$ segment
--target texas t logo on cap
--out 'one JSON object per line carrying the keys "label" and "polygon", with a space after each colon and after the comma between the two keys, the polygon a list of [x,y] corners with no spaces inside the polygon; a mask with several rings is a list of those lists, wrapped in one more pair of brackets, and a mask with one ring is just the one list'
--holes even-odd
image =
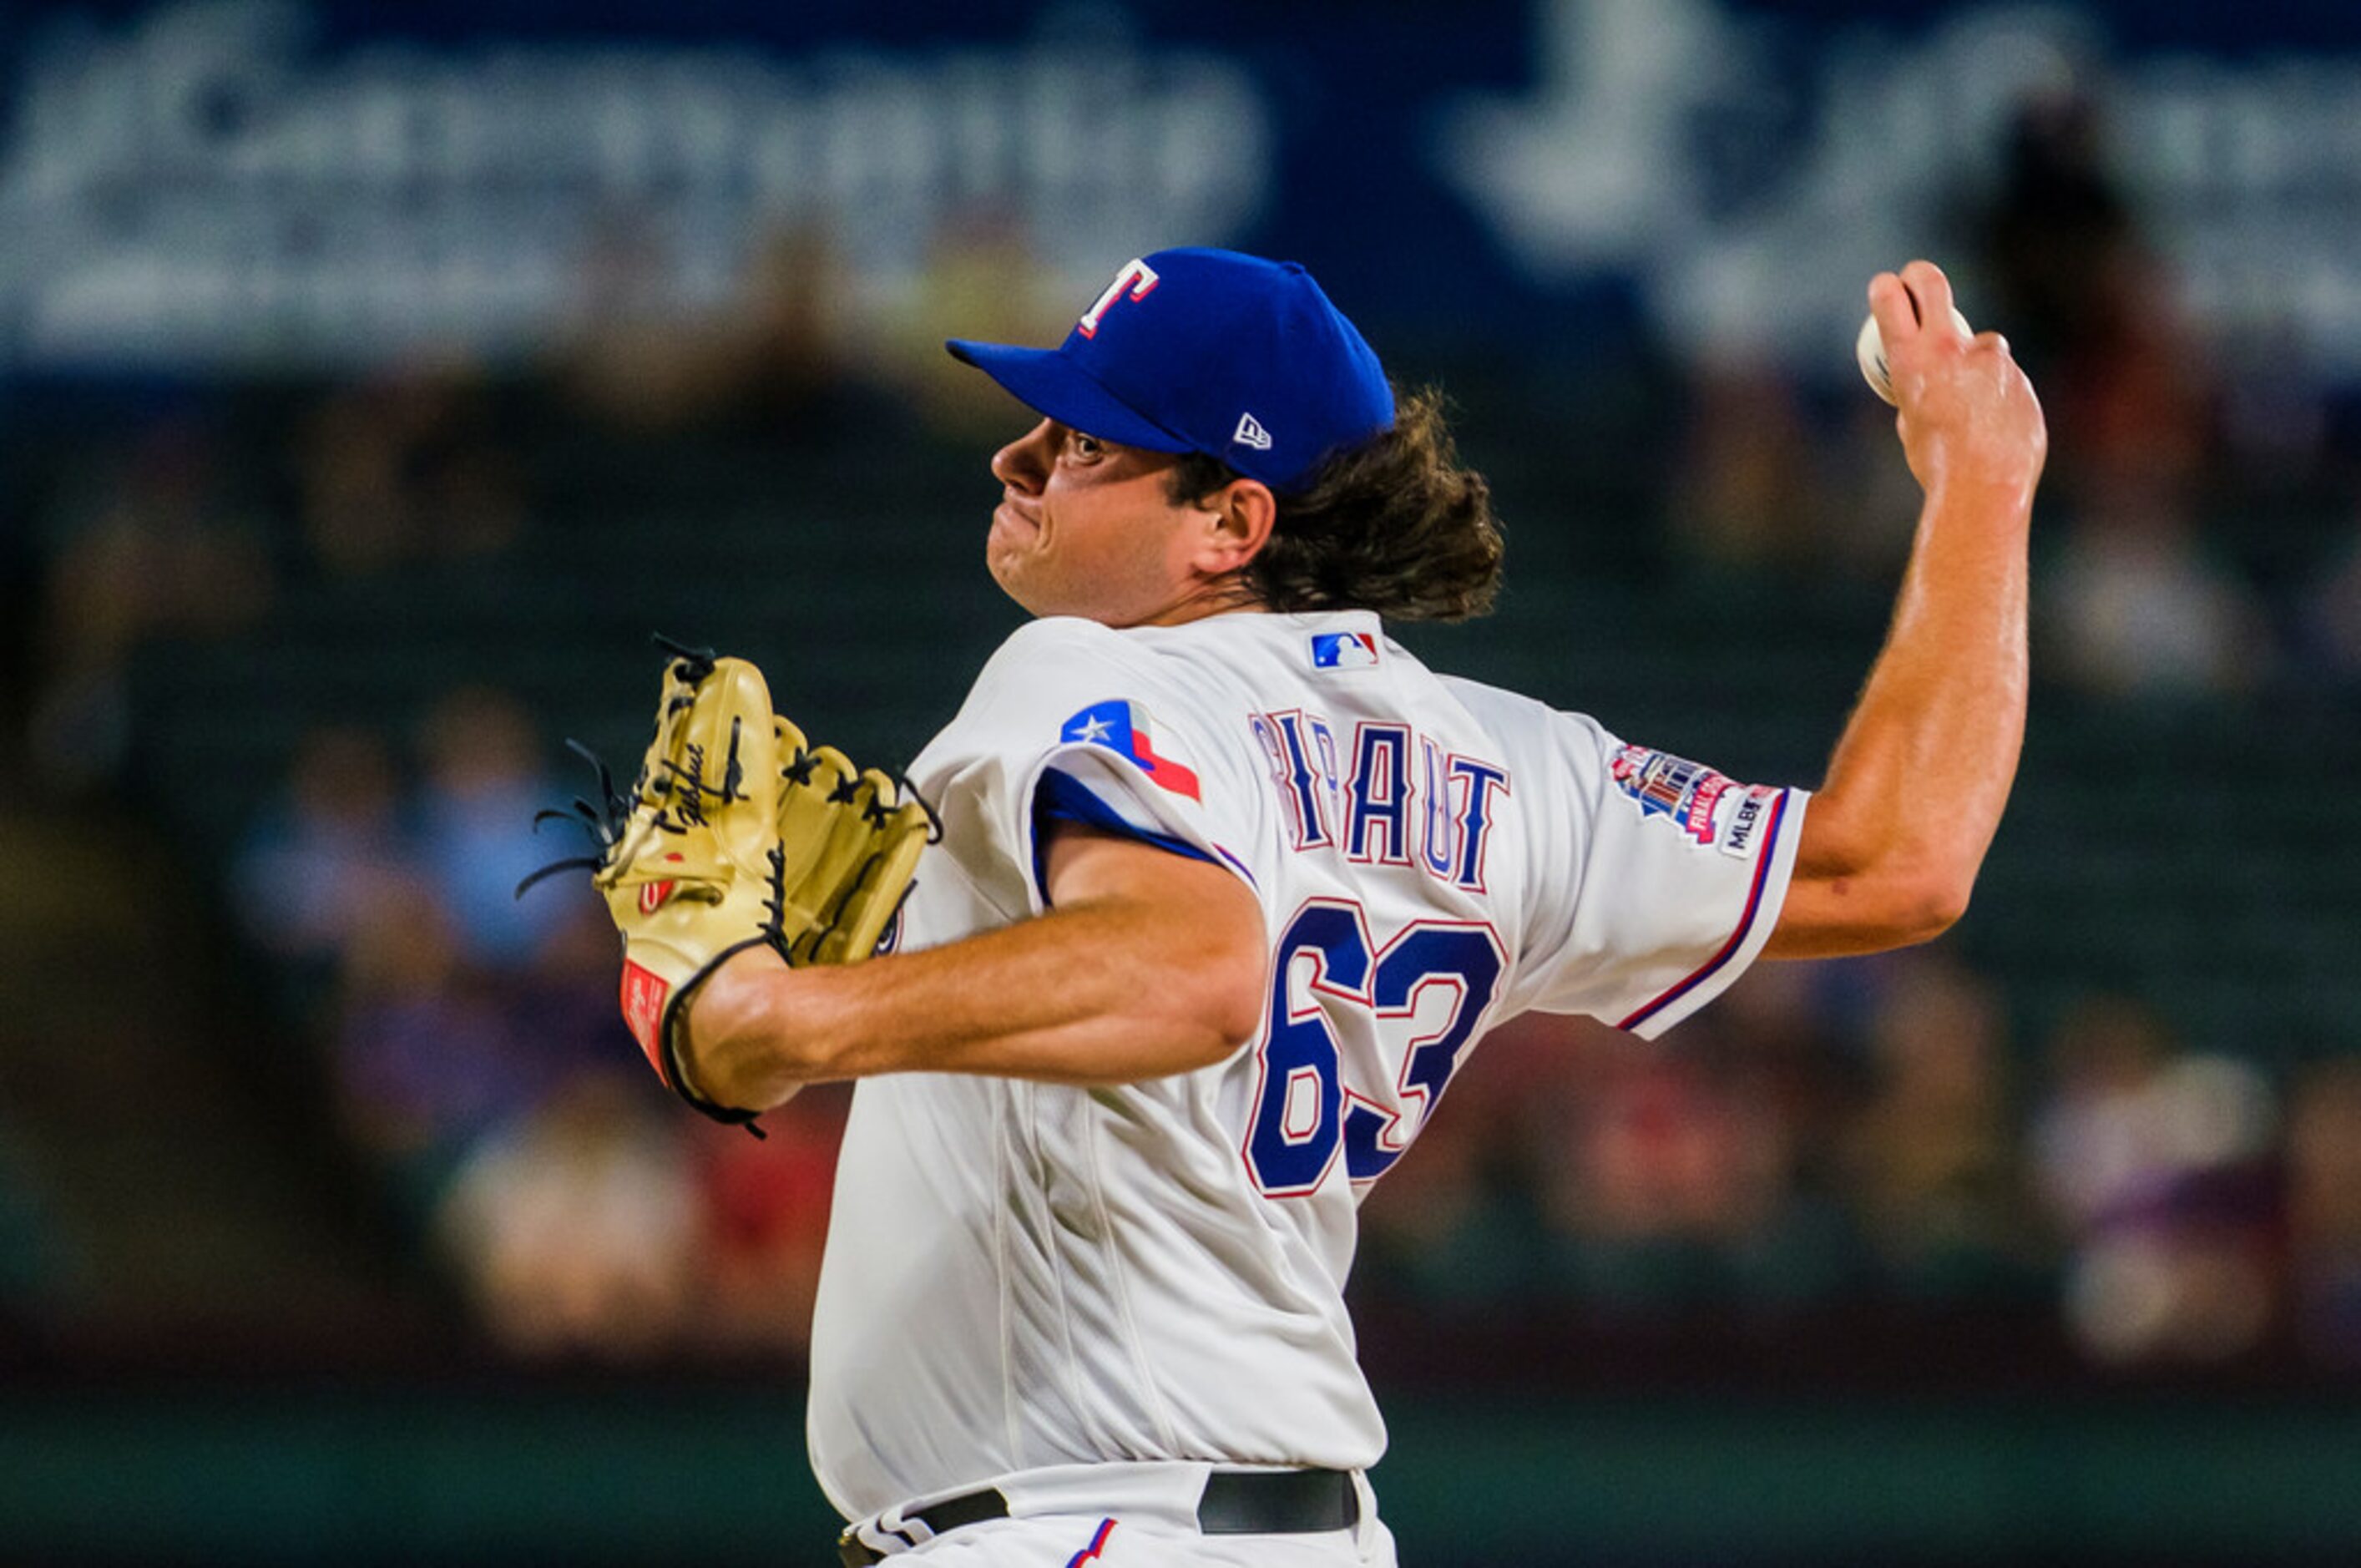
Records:
{"label": "texas t logo on cap", "polygon": [[1159,275],[1143,261],[1137,259],[1126,265],[1115,280],[1081,319],[1075,330],[1085,337],[1095,337],[1100,321],[1109,309],[1128,291],[1132,300],[1144,299],[1160,281]]}
{"label": "texas t logo on cap", "polygon": [[1038,412],[1089,435],[1152,451],[1204,453],[1283,493],[1300,488],[1326,457],[1390,429],[1395,416],[1391,389],[1374,351],[1301,267],[1216,249],[1181,248],[1156,252],[1124,265],[1056,350],[950,339],[947,346]]}

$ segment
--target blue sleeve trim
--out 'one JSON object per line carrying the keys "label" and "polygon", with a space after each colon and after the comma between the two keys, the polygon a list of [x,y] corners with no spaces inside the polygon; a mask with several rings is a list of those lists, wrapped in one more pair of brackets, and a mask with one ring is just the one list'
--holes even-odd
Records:
{"label": "blue sleeve trim", "polygon": [[1760,851],[1746,904],[1737,927],[1723,947],[1698,969],[1666,992],[1621,1020],[1617,1026],[1625,1030],[1633,1030],[1700,985],[1720,970],[1743,946],[1762,909],[1763,894],[1775,858],[1792,790],[1779,793]]}
{"label": "blue sleeve trim", "polygon": [[1033,870],[1035,887],[1044,907],[1049,907],[1046,859],[1051,823],[1071,822],[1137,839],[1170,852],[1212,863],[1222,863],[1198,846],[1181,839],[1147,829],[1125,818],[1075,777],[1053,768],[1044,771],[1037,786],[1032,806]]}

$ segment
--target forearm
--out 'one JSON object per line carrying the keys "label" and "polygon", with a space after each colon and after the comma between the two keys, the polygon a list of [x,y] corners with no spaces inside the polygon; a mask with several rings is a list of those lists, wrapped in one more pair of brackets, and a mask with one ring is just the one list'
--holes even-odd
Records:
{"label": "forearm", "polygon": [[1165,1076],[1220,1061],[1253,1035],[1259,1024],[1267,961],[1259,909],[1251,892],[1225,872],[1149,850],[1075,839],[1052,850],[1052,880],[1060,902],[1049,914],[942,946],[848,965],[790,970],[766,951],[742,954],[712,977],[692,1004],[686,1052],[691,1078],[716,1102],[752,1109],[776,1103],[803,1083],[911,1070],[973,1073],[1074,1083],[1112,1083]]}
{"label": "forearm", "polygon": [[1767,956],[1798,958],[1873,951],[1927,939],[1962,914],[2015,779],[2026,718],[2029,524],[2032,500],[2047,456],[2047,429],[2031,388],[1994,334],[1970,339],[1953,326],[1949,281],[1928,263],[1873,280],[1870,301],[1889,352],[1904,452],[1927,497],[1886,642],[1832,756],[1826,780],[1805,817],[1795,865]]}
{"label": "forearm", "polygon": [[1927,498],[1887,640],[1834,754],[1812,816],[1826,830],[1810,836],[1799,874],[1831,878],[1840,897],[1856,879],[1874,872],[1882,894],[1924,903],[1923,921],[1936,928],[1956,917],[1994,834],[2013,783],[2023,737],[2027,682],[2028,536],[2032,483],[1939,477]]}

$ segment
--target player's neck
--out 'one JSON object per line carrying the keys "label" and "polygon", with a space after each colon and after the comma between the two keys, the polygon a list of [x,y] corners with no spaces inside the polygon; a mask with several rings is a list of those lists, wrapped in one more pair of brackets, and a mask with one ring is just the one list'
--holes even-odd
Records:
{"label": "player's neck", "polygon": [[1143,626],[1174,627],[1224,614],[1267,612],[1268,608],[1241,576],[1234,576],[1195,584],[1170,603],[1153,613],[1119,622],[1106,622],[1116,627]]}

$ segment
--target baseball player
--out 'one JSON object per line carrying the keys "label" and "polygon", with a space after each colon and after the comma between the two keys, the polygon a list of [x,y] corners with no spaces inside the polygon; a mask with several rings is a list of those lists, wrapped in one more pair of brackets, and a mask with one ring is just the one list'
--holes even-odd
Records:
{"label": "baseball player", "polygon": [[851,967],[789,967],[760,943],[719,966],[687,1005],[683,1082],[709,1105],[760,1111],[814,1080],[856,1079],[813,1333],[809,1447],[819,1482],[847,1519],[843,1560],[1022,1565],[1391,1563],[1367,1475],[1386,1444],[1343,1302],[1360,1199],[1415,1140],[1489,1027],[1529,1009],[1587,1014],[1652,1037],[1707,1003],[1757,959],[1862,953],[1928,938],[1959,916],[2010,787],[2023,724],[2027,517],[2047,441],[2038,404],[2000,338],[1956,329],[1945,275],[1923,260],[1872,281],[1907,460],[1927,495],[1891,633],[1817,793],[1741,782],[1525,696],[1433,673],[1387,633],[1389,620],[1466,616],[1489,602],[1501,553],[1483,480],[1457,465],[1433,397],[1397,396],[1368,345],[1301,268],[1216,250],[1155,252],[1125,267],[1055,350],[952,342],[1039,420],[991,460],[1002,490],[984,548],[995,581],[1037,618],[1005,642],[909,775],[941,823],[883,957]]}

